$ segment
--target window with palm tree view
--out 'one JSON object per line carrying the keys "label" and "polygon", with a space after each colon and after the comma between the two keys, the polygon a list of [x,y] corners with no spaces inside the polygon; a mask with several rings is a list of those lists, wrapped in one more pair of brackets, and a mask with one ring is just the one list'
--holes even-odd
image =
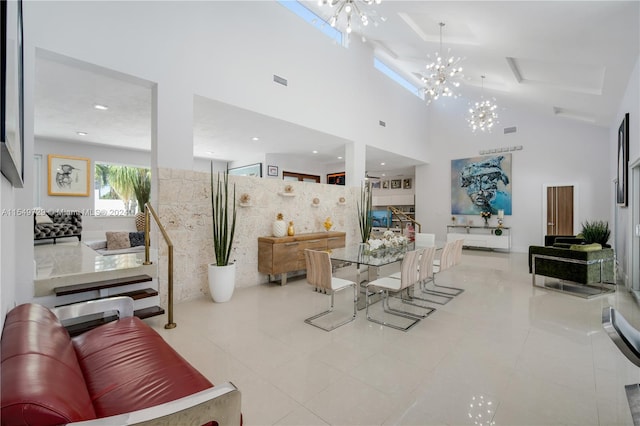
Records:
{"label": "window with palm tree view", "polygon": [[94,185],[95,199],[95,209],[100,215],[115,216],[131,216],[144,211],[144,205],[150,200],[151,184],[151,173],[149,168],[95,162]]}

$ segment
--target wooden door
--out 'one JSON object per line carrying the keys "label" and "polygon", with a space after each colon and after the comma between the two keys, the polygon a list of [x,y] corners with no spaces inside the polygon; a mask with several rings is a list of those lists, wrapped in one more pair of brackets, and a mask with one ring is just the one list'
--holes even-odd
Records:
{"label": "wooden door", "polygon": [[573,223],[574,209],[573,202],[574,186],[555,186],[553,187],[547,187],[547,235],[573,235],[574,224]]}

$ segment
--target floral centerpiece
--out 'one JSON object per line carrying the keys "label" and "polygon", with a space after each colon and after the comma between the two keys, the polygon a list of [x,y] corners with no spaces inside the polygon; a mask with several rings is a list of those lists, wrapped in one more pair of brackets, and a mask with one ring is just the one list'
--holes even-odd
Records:
{"label": "floral centerpiece", "polygon": [[488,226],[488,220],[491,216],[492,215],[490,211],[482,211],[480,215],[484,219],[485,223],[485,226]]}
{"label": "floral centerpiece", "polygon": [[382,238],[370,238],[367,242],[367,251],[372,254],[383,252],[390,250],[398,249],[403,248],[408,244],[408,239],[404,235],[398,234],[390,230],[388,230],[383,233]]}

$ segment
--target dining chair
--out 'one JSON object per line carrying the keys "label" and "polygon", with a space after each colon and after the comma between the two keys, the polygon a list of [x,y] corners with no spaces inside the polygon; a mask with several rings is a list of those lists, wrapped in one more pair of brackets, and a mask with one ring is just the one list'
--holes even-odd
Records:
{"label": "dining chair", "polygon": [[415,233],[415,239],[414,239],[416,247],[430,247],[435,246],[435,234],[429,233]]}
{"label": "dining chair", "polygon": [[[432,285],[438,289],[432,290],[451,296],[456,296],[464,292],[464,289],[456,287],[437,285],[435,278],[437,274],[458,265],[461,261],[464,241],[463,239],[452,241],[446,244],[440,259],[435,259],[434,262]],[[447,289],[445,290],[439,290],[440,289]]]}
{"label": "dining chair", "polygon": [[[331,260],[328,252],[305,249],[304,253],[305,257],[308,284],[314,286],[317,290],[330,293],[331,300],[331,304],[329,309],[304,320],[306,323],[322,329],[326,331],[330,331],[356,319],[357,305],[356,283],[351,281],[335,277],[333,277]],[[348,288],[353,287],[353,315],[335,325],[325,327],[314,321],[319,318],[328,315],[334,311],[334,298],[335,292]]]}
{"label": "dining chair", "polygon": [[[418,283],[418,261],[423,250],[413,250],[405,253],[401,265],[401,278],[397,279],[389,276],[380,278],[372,281],[367,285],[366,300],[366,315],[368,320],[382,325],[404,331],[406,331],[412,327],[422,319],[434,312],[435,308],[420,305],[412,303],[408,300],[403,299],[402,302],[413,305],[426,311],[421,314],[390,307],[390,293],[399,293]],[[384,320],[372,317],[370,313],[370,309],[369,297],[375,293],[370,291],[372,286],[380,290],[376,293],[382,293],[382,305],[384,312],[393,315],[411,320],[407,326],[397,325]]]}

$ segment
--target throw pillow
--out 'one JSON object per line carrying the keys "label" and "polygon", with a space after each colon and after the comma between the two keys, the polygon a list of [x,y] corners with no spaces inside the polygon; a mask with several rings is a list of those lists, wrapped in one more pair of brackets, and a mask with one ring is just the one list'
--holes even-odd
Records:
{"label": "throw pillow", "polygon": [[131,247],[142,246],[145,244],[145,239],[144,232],[130,232],[129,235],[130,243]]}
{"label": "throw pillow", "polygon": [[129,236],[129,232],[106,232],[107,244],[107,250],[114,250],[127,248],[131,247]]}
{"label": "throw pillow", "polygon": [[597,251],[602,249],[601,245],[597,243],[593,243],[591,244],[583,244],[571,245],[570,250],[581,251]]}
{"label": "throw pillow", "polygon": [[35,210],[34,208],[35,218],[36,224],[52,224],[53,222],[51,218],[47,215],[45,210],[41,208],[36,208]]}

